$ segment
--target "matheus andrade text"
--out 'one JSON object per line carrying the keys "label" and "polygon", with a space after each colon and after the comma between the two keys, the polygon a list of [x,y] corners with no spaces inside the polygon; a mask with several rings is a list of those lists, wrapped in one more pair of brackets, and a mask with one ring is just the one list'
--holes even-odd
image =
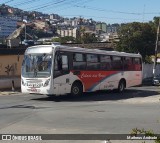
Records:
{"label": "matheus andrade text", "polygon": [[142,135],[140,136],[127,136],[127,140],[156,140],[159,139],[155,136],[148,136]]}
{"label": "matheus andrade text", "polygon": [[13,135],[12,138],[12,140],[42,140],[41,136],[19,136]]}

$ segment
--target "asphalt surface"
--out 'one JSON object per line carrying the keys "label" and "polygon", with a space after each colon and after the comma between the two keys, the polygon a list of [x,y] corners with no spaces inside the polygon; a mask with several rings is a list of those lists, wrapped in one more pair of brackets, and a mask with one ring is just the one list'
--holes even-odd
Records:
{"label": "asphalt surface", "polygon": [[[26,94],[22,94],[18,92],[14,93],[8,92],[0,92],[0,133],[3,134],[70,134],[127,134],[131,133],[134,128],[149,130],[153,130],[155,134],[156,133],[160,133],[160,88],[156,86],[146,86],[142,87],[136,87],[128,89],[122,94],[113,91],[89,93],[85,94],[81,97],[60,96],[58,97],[53,96],[52,98],[42,95]],[[42,142],[52,142],[56,143],[67,142],[67,143],[72,142],[94,142],[106,142],[104,141],[39,141]],[[125,143],[132,142],[137,143],[143,141],[110,141],[113,143],[123,142]]]}

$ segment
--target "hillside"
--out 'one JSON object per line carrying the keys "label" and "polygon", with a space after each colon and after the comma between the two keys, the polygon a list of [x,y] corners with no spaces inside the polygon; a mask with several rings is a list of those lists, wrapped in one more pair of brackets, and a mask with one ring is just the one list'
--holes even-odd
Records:
{"label": "hillside", "polygon": [[32,11],[25,11],[18,8],[16,8],[3,4],[1,5],[0,6],[0,15],[3,16],[15,16],[20,17],[22,18],[27,17],[28,20],[32,20],[36,18],[36,17],[49,18],[49,16],[50,15],[39,12],[35,11],[30,12]]}

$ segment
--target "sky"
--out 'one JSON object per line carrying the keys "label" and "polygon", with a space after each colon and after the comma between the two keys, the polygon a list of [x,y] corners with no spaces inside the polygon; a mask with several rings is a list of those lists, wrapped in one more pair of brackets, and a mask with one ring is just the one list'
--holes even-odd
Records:
{"label": "sky", "polygon": [[147,22],[153,20],[154,15],[155,16],[160,16],[160,0],[0,0],[0,4],[4,4],[22,9],[28,11],[33,11],[33,10],[45,13],[50,14],[54,13],[64,17],[68,17],[69,18],[74,17],[91,18],[96,21],[106,22],[108,24],[119,23],[125,23],[137,21],[140,22]]}

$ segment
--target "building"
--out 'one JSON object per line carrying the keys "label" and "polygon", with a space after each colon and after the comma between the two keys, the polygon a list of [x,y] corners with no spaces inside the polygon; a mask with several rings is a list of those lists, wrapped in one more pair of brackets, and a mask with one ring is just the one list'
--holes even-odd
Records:
{"label": "building", "polygon": [[17,49],[18,48],[11,49],[7,48],[3,49],[3,48],[1,49],[0,47],[0,89],[9,88],[11,89],[13,80],[14,82],[15,88],[20,88],[21,82],[21,67],[24,56],[25,48]]}
{"label": "building", "polygon": [[76,27],[79,23],[78,19],[73,19],[75,20],[71,20],[71,26]]}
{"label": "building", "polygon": [[117,33],[103,33],[99,35],[99,38],[101,42],[119,42],[119,37]]}
{"label": "building", "polygon": [[107,28],[107,33],[117,33],[119,26],[118,24],[111,24],[113,25],[108,25]]}
{"label": "building", "polygon": [[119,42],[119,40],[120,40],[118,35],[115,31],[115,33],[110,34],[109,39],[109,41]]}
{"label": "building", "polygon": [[44,30],[42,29],[46,28],[46,22],[42,20],[35,20],[34,22],[36,29]]}
{"label": "building", "polygon": [[57,14],[50,14],[50,15],[49,19],[52,20],[57,19],[55,20],[60,20],[62,18]]}
{"label": "building", "polygon": [[57,30],[58,35],[61,37],[71,36],[75,38],[77,37],[78,32],[77,28],[72,28],[74,29],[66,29],[62,30],[64,29]]}
{"label": "building", "polygon": [[5,38],[9,36],[12,32],[16,30],[17,26],[17,19],[14,19],[10,17],[0,17],[0,38]]}
{"label": "building", "polygon": [[67,18],[65,18],[63,24],[63,25],[70,26],[71,26],[71,20]]}
{"label": "building", "polygon": [[109,34],[105,33],[103,33],[99,35],[99,40],[102,42],[110,42],[110,39]]}
{"label": "building", "polygon": [[107,31],[107,24],[102,22],[103,23],[97,23],[96,26],[96,31],[99,31],[101,33],[106,33]]}

